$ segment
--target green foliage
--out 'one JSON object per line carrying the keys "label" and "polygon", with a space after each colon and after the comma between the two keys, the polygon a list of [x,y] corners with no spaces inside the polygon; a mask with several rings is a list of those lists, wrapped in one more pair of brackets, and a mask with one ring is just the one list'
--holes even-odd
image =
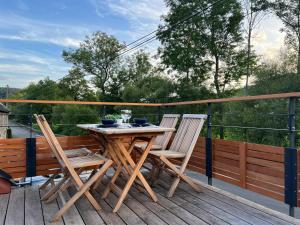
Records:
{"label": "green foliage", "polygon": [[119,114],[109,114],[105,116],[105,119],[109,119],[114,120],[122,119],[122,116]]}
{"label": "green foliage", "polygon": [[[8,88],[8,97],[10,97],[14,95],[22,89],[14,88]],[[2,97],[4,100],[7,96],[6,97],[7,93],[7,87],[0,87],[0,100]]]}
{"label": "green foliage", "polygon": [[[168,67],[177,71],[180,79],[184,78],[198,84],[208,80],[213,80],[213,86],[219,97],[221,97],[223,92],[232,87],[229,85],[234,81],[239,81],[243,73],[245,66],[245,51],[238,48],[241,44],[242,39],[241,26],[241,22],[243,18],[241,7],[239,2],[235,0],[228,0],[211,6],[211,1],[203,0],[198,1],[190,0],[184,1],[166,0],[166,3],[170,10],[166,17],[164,17],[165,25],[161,26],[157,34],[163,46],[160,50],[160,55],[164,64]],[[187,22],[172,29],[176,23],[190,15],[196,8],[200,12],[199,15],[193,17]]]}
{"label": "green foliage", "polygon": [[95,101],[96,97],[94,93],[89,86],[87,81],[84,77],[84,73],[77,68],[74,68],[69,71],[69,74],[61,79],[58,85],[58,86],[66,95],[71,97],[74,101],[80,100],[84,100]]}
{"label": "green foliage", "polygon": [[119,67],[119,59],[117,58],[119,51],[123,46],[115,37],[107,35],[106,33],[100,32],[95,32],[92,36],[88,37],[81,43],[79,48],[74,50],[63,51],[63,57],[65,61],[71,63],[78,69],[86,75],[93,75],[92,82],[99,90],[103,95],[106,94],[106,89],[107,85],[110,80],[115,74]]}
{"label": "green foliage", "polygon": [[[41,80],[36,84],[32,83],[30,85],[14,95],[10,98],[17,99],[40,100],[61,100],[66,98],[62,94],[62,90],[59,89],[56,83],[48,78],[45,79]],[[52,114],[52,105],[32,104],[33,105],[23,104],[16,104],[14,105],[10,104],[10,108],[13,114],[17,113],[16,119],[20,122],[27,125],[30,120],[29,115],[33,113],[48,114]]]}
{"label": "green foliage", "polygon": [[99,123],[100,118],[99,114],[96,110],[91,107],[87,106],[75,105],[58,105],[53,107],[52,119],[53,129],[56,134],[73,135],[79,135],[83,133],[81,129],[76,128],[76,124],[93,123]]}

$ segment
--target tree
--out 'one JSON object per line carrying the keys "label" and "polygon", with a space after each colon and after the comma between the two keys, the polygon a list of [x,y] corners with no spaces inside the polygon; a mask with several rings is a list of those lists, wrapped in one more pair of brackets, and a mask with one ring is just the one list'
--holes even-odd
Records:
{"label": "tree", "polygon": [[[32,83],[11,97],[11,98],[16,99],[40,100],[59,100],[63,99],[61,91],[58,87],[57,82],[50,80],[48,77],[36,83]],[[17,113],[16,119],[20,122],[24,124],[28,124],[31,114],[36,113],[48,115],[52,113],[52,105],[48,104],[36,104],[28,105],[20,104],[12,105],[11,103],[10,107],[12,111]]]}
{"label": "tree", "polygon": [[89,86],[87,81],[85,78],[85,74],[78,68],[74,68],[69,71],[68,75],[62,78],[58,84],[61,90],[64,90],[64,94],[71,97],[72,99],[76,101],[81,100],[95,100],[94,94],[90,87]]}
{"label": "tree", "polygon": [[[210,0],[201,0],[197,1],[191,0],[182,1],[172,0],[166,0],[166,4],[170,9],[168,15],[164,17],[165,25],[160,27],[158,33],[158,37],[162,44],[162,47],[159,52],[163,63],[168,67],[175,70],[180,74],[184,73],[186,78],[194,83],[199,83],[208,80],[213,80],[213,85],[218,97],[222,97],[222,95],[233,81],[238,81],[244,73],[245,57],[245,51],[241,50],[242,42],[241,24],[243,17],[240,3],[235,0],[228,0],[213,5]],[[174,25],[191,14],[196,8],[200,13],[196,16],[192,17],[189,21],[181,25],[176,26]]]}
{"label": "tree", "polygon": [[91,36],[87,36],[86,40],[83,41],[78,49],[66,51],[63,51],[63,56],[64,60],[74,65],[74,67],[79,69],[86,75],[92,75],[92,81],[95,86],[99,89],[101,95],[106,95],[106,88],[108,83],[118,70],[120,63],[118,56],[119,52],[124,46],[114,37],[102,32],[96,32]]}
{"label": "tree", "polygon": [[84,132],[76,127],[76,124],[83,123],[98,123],[100,119],[99,114],[96,109],[90,106],[76,105],[57,105],[53,107],[52,119],[51,120],[52,124],[52,128],[56,134],[73,135],[85,134],[84,133]]}
{"label": "tree", "polygon": [[284,26],[281,31],[286,33],[286,43],[294,49],[297,54],[297,74],[300,75],[300,1],[298,0],[260,0],[261,5],[266,9],[271,9],[282,22],[283,22]]}
{"label": "tree", "polygon": [[256,63],[256,59],[255,54],[252,50],[252,42],[253,32],[255,28],[259,25],[263,18],[264,18],[265,14],[259,7],[259,2],[256,0],[242,0],[242,4],[244,5],[243,10],[244,8],[245,19],[244,28],[246,33],[247,47],[246,73],[245,96],[246,95],[248,95],[248,91],[249,79],[252,73],[253,67]]}

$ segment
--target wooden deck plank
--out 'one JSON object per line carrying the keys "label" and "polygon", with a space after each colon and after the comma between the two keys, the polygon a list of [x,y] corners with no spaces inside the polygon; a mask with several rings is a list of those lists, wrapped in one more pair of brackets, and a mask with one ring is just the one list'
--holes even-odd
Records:
{"label": "wooden deck plank", "polygon": [[[182,191],[178,188],[177,189],[175,194],[179,196],[185,200],[198,207],[208,212],[209,213],[214,215],[220,219],[230,224],[237,225],[243,224],[244,225],[248,225],[251,224],[246,221],[242,220],[231,214],[226,212],[219,208],[206,202],[196,198],[189,194],[189,193]],[[164,183],[160,181],[160,183],[162,183],[163,184]],[[202,194],[204,193],[200,193],[200,195]]]}
{"label": "wooden deck plank", "polygon": [[[159,204],[154,202],[145,194],[139,191],[133,186],[130,190],[130,192],[129,192],[132,197],[145,206],[145,207],[156,215],[167,224],[178,225],[187,225],[187,223],[185,222],[167,209]],[[116,181],[119,184],[124,184],[124,180],[120,180],[120,179]]]}
{"label": "wooden deck plank", "polygon": [[[154,213],[147,208],[141,203],[138,201],[129,193],[127,197],[124,202],[127,206],[139,216],[146,224],[151,225],[166,225],[168,224],[158,217],[155,213]],[[124,185],[124,181],[119,179],[118,182],[119,185],[120,183],[123,185]],[[138,194],[142,194],[140,193],[137,193],[134,195]]]}
{"label": "wooden deck plank", "polygon": [[[272,224],[279,224],[283,225],[292,224],[296,224],[294,225],[300,224],[298,220],[293,218],[286,215],[270,209],[268,209],[268,211],[260,208],[266,208],[264,207],[259,207],[259,205],[255,203],[238,196],[236,196],[233,194],[227,193],[227,192],[211,186],[205,185],[207,184],[202,184],[202,185],[207,188],[203,188],[205,194],[215,198],[217,198],[222,201],[225,201],[235,207],[246,212],[250,213],[254,216],[266,221]],[[187,184],[183,183],[182,183],[179,185],[180,189],[183,185],[187,188],[188,188]],[[194,194],[198,194],[196,193],[194,192]],[[230,196],[235,196],[233,197]]]}
{"label": "wooden deck plank", "polygon": [[5,225],[9,225],[24,224],[24,188],[15,188],[11,190],[10,198],[9,200],[7,212],[5,221]]}
{"label": "wooden deck plank", "polygon": [[[106,225],[100,216],[90,203],[85,196],[83,196],[75,202],[75,205],[85,224],[88,225]],[[70,188],[68,190],[71,195],[73,195],[77,192],[74,186]]]}
{"label": "wooden deck plank", "polygon": [[214,198],[218,199],[232,205],[234,207],[240,208],[238,209],[248,212],[252,212],[250,213],[256,216],[256,217],[271,223],[275,225],[287,225],[292,223],[285,221],[284,220],[257,209],[253,207],[249,206],[238,201],[228,197],[220,194],[216,192],[206,189],[204,189],[204,193],[208,194],[209,195]]}
{"label": "wooden deck plank", "polygon": [[152,201],[149,197],[144,194],[137,191],[137,189],[133,188],[130,191],[131,195],[138,201],[142,204],[148,209],[155,214],[161,219],[167,223],[169,224],[176,225],[186,225],[188,224],[172,213],[167,209],[159,204]]}
{"label": "wooden deck plank", "polygon": [[[133,225],[142,225],[147,224],[138,216],[129,208],[124,204],[123,204],[117,213],[125,222],[126,224]],[[114,207],[116,204],[118,200],[117,196],[116,196],[112,193],[110,193],[108,197],[104,200],[112,207]]]}
{"label": "wooden deck plank", "polygon": [[[64,223],[62,219],[60,219],[52,224],[51,220],[57,211],[58,213],[59,208],[57,200],[55,200],[51,202],[46,204],[46,203],[42,201],[41,204],[42,204],[42,208],[44,220],[45,225],[64,225]],[[41,196],[46,193],[46,190],[42,191],[41,189],[40,192],[40,196]]]}
{"label": "wooden deck plank", "polygon": [[[178,225],[197,224],[206,224],[225,225],[229,224],[238,225],[275,225],[300,224],[297,220],[287,218],[287,216],[270,212],[263,209],[239,200],[233,196],[213,187],[207,186],[203,186],[203,193],[195,193],[189,186],[184,183],[180,184],[173,198],[165,198],[170,183],[168,178],[162,177],[164,181],[160,181],[154,189],[160,199],[157,203],[153,202],[144,191],[140,191],[135,186],[131,189],[127,198],[118,213],[112,213],[112,209],[117,201],[117,196],[111,192],[106,200],[101,199],[101,190],[105,187],[105,183],[108,179],[93,193],[96,200],[100,203],[102,210],[96,211],[88,201],[83,197],[78,200],[64,216],[61,220],[55,223],[49,222],[61,205],[60,200],[56,200],[48,204],[40,201],[40,197],[44,192],[38,190],[38,186],[29,186],[25,188],[14,188],[10,195],[0,195],[0,225],[21,224],[25,225],[30,224],[61,225],[88,225],[97,224],[101,225],[106,224],[113,225],[138,224],[161,225],[174,224]],[[70,188],[69,193],[64,193],[65,198],[69,200],[69,195],[75,192],[75,188]],[[124,185],[124,180],[117,180],[118,185]]]}
{"label": "wooden deck plank", "polygon": [[[77,209],[73,204],[66,212],[63,216],[63,219],[65,223],[65,225],[85,225],[84,222],[81,217]],[[70,198],[69,194],[65,192],[62,193],[63,195],[67,202]],[[63,206],[63,204],[60,199],[61,198],[57,198],[58,200],[59,207],[62,208]]]}
{"label": "wooden deck plank", "polygon": [[103,210],[98,211],[98,213],[105,222],[108,225],[124,225],[126,224],[117,214],[112,212],[113,209],[102,199],[100,194],[98,192],[94,191],[93,190],[93,195],[97,201],[98,201],[101,206]]}
{"label": "wooden deck plank", "polygon": [[[170,200],[179,206],[183,208],[204,221],[209,224],[222,225],[228,225],[228,223],[223,220],[220,219],[214,215],[198,207],[197,207],[189,202],[178,196],[175,195],[171,198],[169,198]],[[158,187],[154,188],[154,190],[158,193],[165,196],[166,190],[162,188]]]}
{"label": "wooden deck plank", "polygon": [[[232,198],[213,190],[209,189],[210,187],[211,189],[210,185],[207,189],[207,185],[203,184],[200,182],[198,182],[202,184],[205,195],[206,196],[212,197],[211,202],[212,202],[216,201],[214,199],[224,202],[238,209],[250,214],[252,216],[271,224],[277,225],[298,224],[297,222],[295,223],[292,221],[286,221],[282,218],[277,217],[266,212],[258,209],[254,207],[243,203],[237,200]],[[198,193],[190,191],[191,190],[189,186],[185,183],[181,182],[179,185],[179,189],[183,189],[189,193],[193,195],[198,195]],[[168,176],[163,176],[163,180],[168,182],[172,179]],[[164,183],[163,181],[162,184]]]}
{"label": "wooden deck plank", "polygon": [[188,187],[185,186],[185,188],[181,190],[183,190],[189,195],[194,196],[210,204],[223,210],[223,211],[235,216],[253,225],[269,225],[272,223],[267,222],[256,217],[252,214],[248,213],[232,206],[228,204],[213,198],[208,195],[204,194],[199,194],[193,191]]}
{"label": "wooden deck plank", "polygon": [[10,197],[9,194],[2,194],[4,195],[0,195],[0,225],[3,224],[4,224],[5,219],[8,206],[9,198]]}
{"label": "wooden deck plank", "polygon": [[40,196],[38,188],[38,186],[29,186],[25,188],[25,225],[31,225],[44,224],[43,214],[40,200]]}
{"label": "wooden deck plank", "polygon": [[136,200],[129,194],[127,199],[126,199],[124,203],[141,218],[146,224],[151,225],[168,225],[164,221],[159,218],[159,217],[149,210],[139,202]]}
{"label": "wooden deck plank", "polygon": [[182,208],[166,198],[159,194],[158,193],[159,200],[159,204],[169,209],[172,213],[176,215],[187,223],[191,225],[198,224],[204,225],[207,224],[207,223],[195,216],[186,210]]}

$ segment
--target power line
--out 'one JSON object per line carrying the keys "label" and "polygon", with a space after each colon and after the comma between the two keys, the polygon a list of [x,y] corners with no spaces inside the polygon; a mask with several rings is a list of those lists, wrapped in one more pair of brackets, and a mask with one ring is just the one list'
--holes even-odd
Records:
{"label": "power line", "polygon": [[[192,18],[196,16],[201,13],[202,13],[206,10],[207,10],[216,4],[217,4],[223,1],[224,0],[220,0],[213,3],[209,6],[200,11],[197,12],[193,14],[188,17],[184,18],[184,19],[177,22],[169,28],[167,30],[160,32],[162,33],[172,29],[178,26],[179,25],[183,24]],[[129,49],[126,50],[122,52],[110,61],[114,61],[117,58],[129,52],[133,51],[139,47],[143,46],[153,41],[157,38],[157,34],[155,34],[155,35],[149,38],[142,42],[137,44]],[[158,29],[156,29],[156,30],[148,34],[148,35],[151,34],[156,33],[160,30]],[[167,26],[167,25],[162,26],[162,28],[168,27]],[[247,16],[251,14],[249,13],[245,15],[243,16]],[[144,37],[148,36],[146,35],[142,36]],[[141,37],[140,39],[142,39]]]}
{"label": "power line", "polygon": [[[112,59],[111,60],[110,62],[112,62],[121,56],[126,54],[139,48],[140,47],[145,45],[157,39],[157,34],[161,28],[163,29],[169,26],[167,25],[165,25],[160,28],[160,29],[158,28],[147,34],[124,46],[114,53],[120,53]],[[218,0],[212,3],[208,6],[201,10],[194,13],[189,16],[188,16],[183,19],[178,21],[167,29],[163,31],[160,32],[162,33],[171,30],[177,27],[177,26],[185,23],[194,17],[204,12],[209,9],[215,5],[224,1],[226,0]],[[134,46],[128,49],[125,48],[127,48],[132,45],[134,45]],[[57,80],[61,80],[63,78],[61,78]],[[143,39],[148,38],[145,40]],[[124,48],[124,51],[121,50],[123,50]]]}
{"label": "power line", "polygon": [[[157,32],[159,32],[159,30],[168,27],[168,25],[164,25],[159,29],[157,29],[138,39],[139,40],[145,39],[147,37],[153,34],[155,34],[144,41],[135,45],[129,49],[126,50],[120,53],[115,57],[111,60],[111,62],[118,58],[119,57],[140,47],[153,41],[157,38]],[[208,6],[201,10],[194,13],[189,16],[188,16],[183,19],[178,21],[167,29],[168,30],[161,31],[161,33],[171,30],[177,27],[177,26],[185,23],[194,17],[205,12],[205,11],[209,9],[215,5],[225,0],[219,0],[212,3]],[[138,42],[139,41],[135,41],[131,43],[128,46]],[[123,49],[119,50],[120,51]]]}

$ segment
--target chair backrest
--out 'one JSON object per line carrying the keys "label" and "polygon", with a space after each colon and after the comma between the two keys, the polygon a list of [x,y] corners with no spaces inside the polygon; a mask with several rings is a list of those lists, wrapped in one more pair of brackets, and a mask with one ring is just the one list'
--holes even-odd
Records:
{"label": "chair backrest", "polygon": [[44,136],[52,151],[57,159],[63,170],[67,169],[69,173],[73,175],[72,176],[77,175],[75,171],[67,157],[65,153],[49,125],[47,121],[43,115],[34,115],[41,130]]}
{"label": "chair backrest", "polygon": [[170,147],[170,150],[179,152],[184,153],[188,156],[190,156],[191,155],[204,123],[206,118],[207,118],[207,115],[203,114],[187,114],[183,115],[182,120]]}
{"label": "chair backrest", "polygon": [[[163,127],[171,128],[175,128],[176,125],[180,116],[180,114],[164,114],[164,115],[161,121],[160,126]],[[162,149],[166,149],[167,146],[171,137],[173,132],[165,132],[164,134],[157,137],[156,136],[155,143],[153,144],[157,145],[162,146]]]}

